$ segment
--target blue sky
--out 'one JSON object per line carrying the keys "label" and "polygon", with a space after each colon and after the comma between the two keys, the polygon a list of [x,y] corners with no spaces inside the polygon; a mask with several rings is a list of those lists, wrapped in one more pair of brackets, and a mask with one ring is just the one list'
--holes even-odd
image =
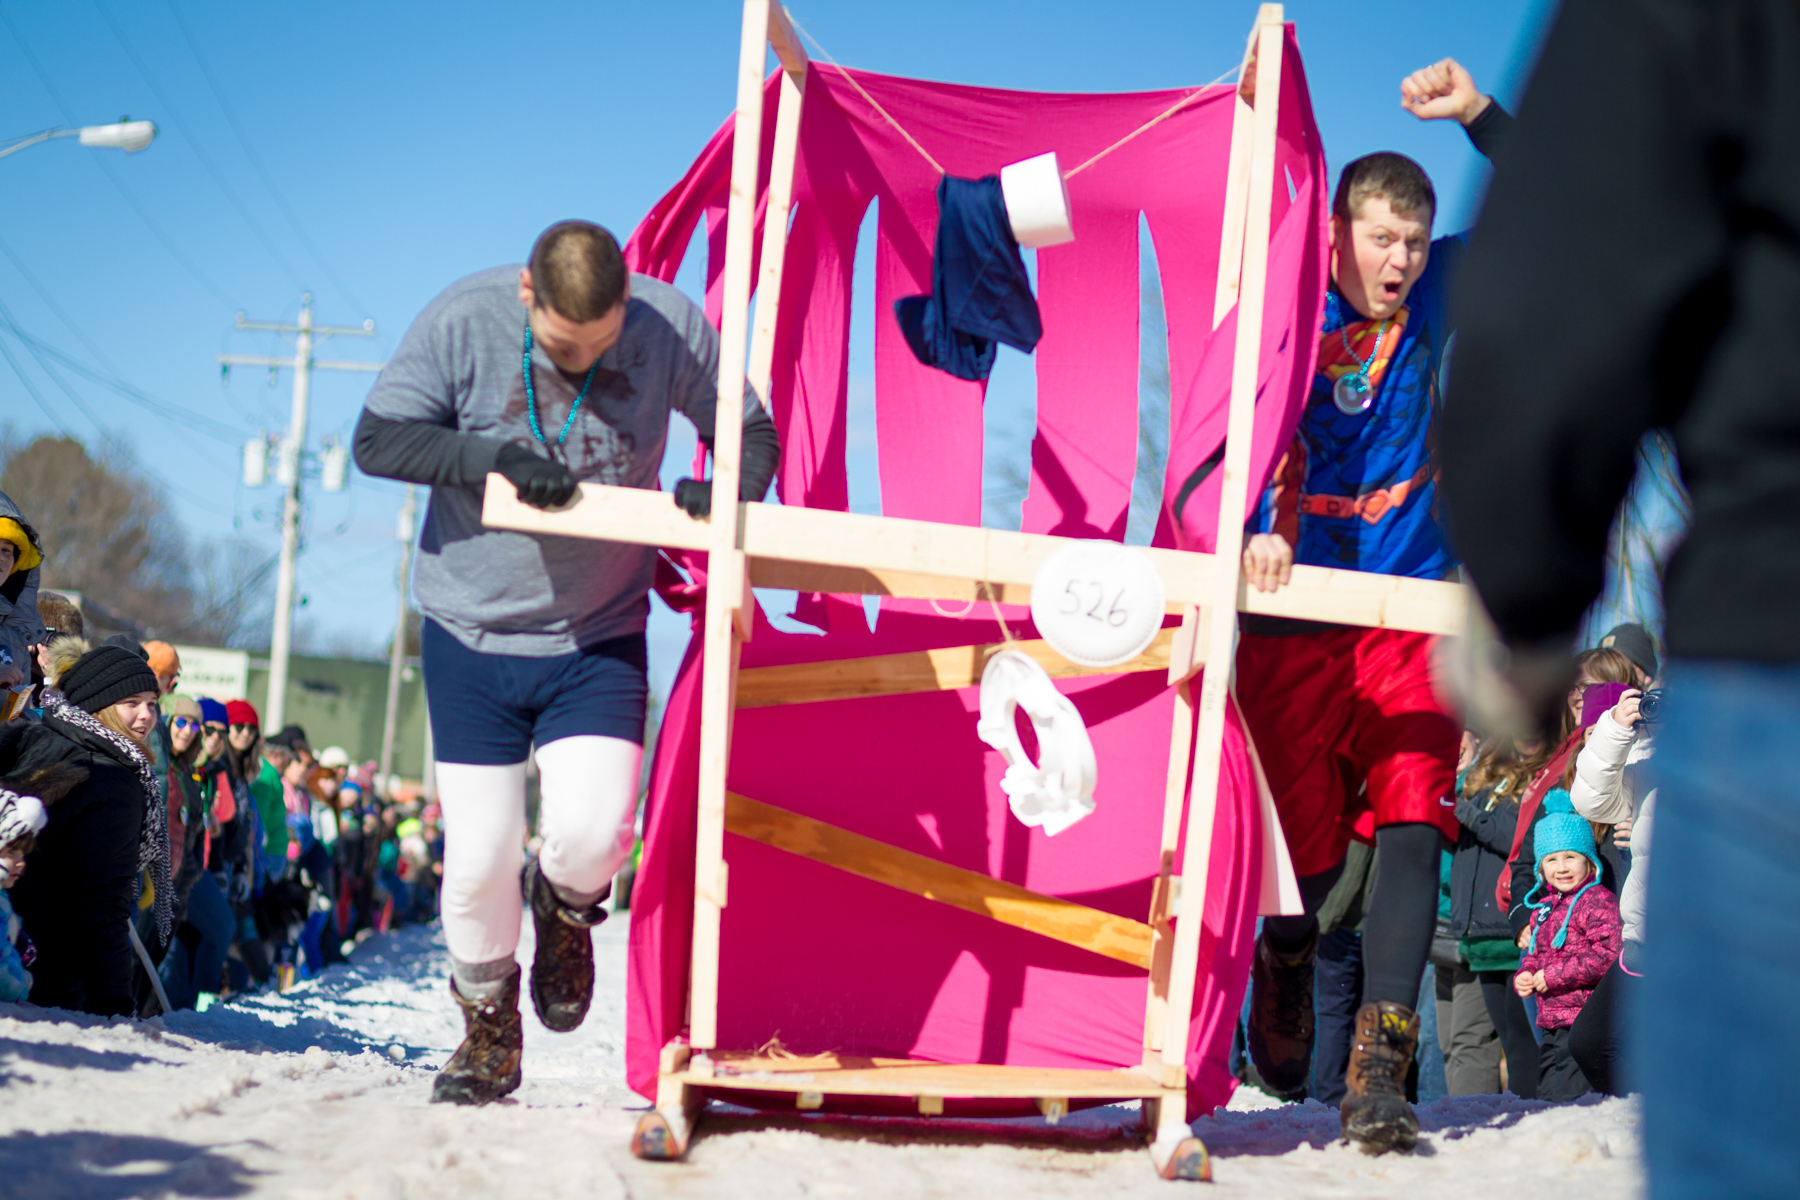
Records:
{"label": "blue sky", "polygon": [[[166,487],[172,513],[196,539],[241,533],[274,552],[276,493],[238,485],[239,440],[286,424],[290,377],[241,368],[222,381],[217,355],[281,353],[271,336],[233,332],[234,314],[292,321],[305,288],[316,294],[318,321],[349,326],[373,317],[380,337],[327,343],[321,358],[382,358],[433,294],[466,273],[522,258],[539,229],[569,215],[596,219],[624,237],[689,162],[732,105],[739,9],[728,0],[633,3],[217,3],[210,0],[0,0],[0,137],[132,116],[157,120],[163,136],[139,156],[81,148],[70,138],[0,159],[0,297],[21,329],[87,368],[119,377],[183,416],[171,420],[63,370],[77,405],[12,337],[0,336],[50,413],[0,359],[0,421],[21,436],[62,429],[92,443],[111,437]],[[1256,5],[1246,2],[991,3],[929,0],[900,7],[847,0],[797,0],[791,11],[842,63],[890,73],[1032,90],[1121,91],[1205,83],[1235,66]],[[1398,81],[1408,71],[1450,54],[1468,66],[1485,89],[1514,101],[1550,5],[1549,0],[1369,4],[1290,2],[1332,167],[1376,148],[1408,152],[1430,170],[1444,200],[1439,233],[1467,224],[1479,203],[1483,168],[1458,129],[1420,123],[1398,108]],[[312,493],[300,579],[306,635],[380,650],[392,630],[397,484],[354,475],[344,494]],[[348,436],[372,375],[319,373],[314,392],[312,435]],[[679,626],[658,621],[659,676],[680,642]]]}

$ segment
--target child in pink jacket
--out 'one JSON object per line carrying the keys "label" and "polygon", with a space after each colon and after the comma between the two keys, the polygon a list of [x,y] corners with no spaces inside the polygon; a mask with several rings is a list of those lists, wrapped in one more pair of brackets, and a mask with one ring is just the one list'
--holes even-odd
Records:
{"label": "child in pink jacket", "polygon": [[1522,997],[1536,996],[1540,1031],[1538,1099],[1568,1102],[1588,1093],[1591,1086],[1569,1052],[1570,1029],[1585,1002],[1621,952],[1622,926],[1617,898],[1599,882],[1600,863],[1591,824],[1572,810],[1567,792],[1556,788],[1543,801],[1548,814],[1539,822],[1535,835],[1538,881],[1524,899],[1534,911],[1515,989]]}

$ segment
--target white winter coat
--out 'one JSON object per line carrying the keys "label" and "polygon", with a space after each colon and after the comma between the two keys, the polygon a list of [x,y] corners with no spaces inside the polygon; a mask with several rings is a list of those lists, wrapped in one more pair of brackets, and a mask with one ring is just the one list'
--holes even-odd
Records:
{"label": "white winter coat", "polygon": [[1653,739],[1641,724],[1629,730],[1619,725],[1609,710],[1599,718],[1576,761],[1576,777],[1569,791],[1573,810],[1592,821],[1613,825],[1629,817],[1634,820],[1630,841],[1631,867],[1619,897],[1624,939],[1641,943],[1644,935],[1645,892],[1649,871],[1655,792],[1648,776],[1648,761],[1653,753]]}

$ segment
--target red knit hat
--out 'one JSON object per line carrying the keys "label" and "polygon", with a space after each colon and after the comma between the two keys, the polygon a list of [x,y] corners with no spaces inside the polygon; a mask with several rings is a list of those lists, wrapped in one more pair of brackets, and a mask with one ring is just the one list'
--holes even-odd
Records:
{"label": "red knit hat", "polygon": [[233,700],[226,703],[227,721],[229,725],[248,725],[260,728],[260,719],[256,709],[247,701],[241,700]]}

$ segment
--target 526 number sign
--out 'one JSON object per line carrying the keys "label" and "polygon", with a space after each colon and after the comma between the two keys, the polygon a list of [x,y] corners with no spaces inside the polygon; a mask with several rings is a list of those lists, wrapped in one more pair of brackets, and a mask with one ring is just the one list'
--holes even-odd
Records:
{"label": "526 number sign", "polygon": [[1031,609],[1038,632],[1061,656],[1086,667],[1116,666],[1138,656],[1147,648],[1164,621],[1165,595],[1160,576],[1150,559],[1139,550],[1108,541],[1082,541],[1058,549],[1043,564],[1033,582]]}
{"label": "526 number sign", "polygon": [[1086,597],[1090,592],[1093,603],[1083,615],[1090,619],[1102,622],[1114,628],[1122,627],[1129,618],[1129,610],[1123,603],[1126,588],[1119,588],[1108,606],[1106,599],[1109,589],[1102,580],[1071,580],[1064,585],[1065,601],[1059,608],[1059,613],[1066,615],[1081,613]]}

